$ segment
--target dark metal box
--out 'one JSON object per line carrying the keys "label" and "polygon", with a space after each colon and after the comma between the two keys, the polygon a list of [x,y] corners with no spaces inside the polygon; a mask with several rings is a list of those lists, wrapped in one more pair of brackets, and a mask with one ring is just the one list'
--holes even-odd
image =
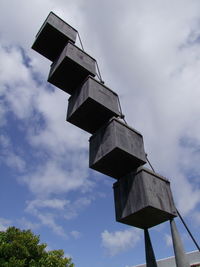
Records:
{"label": "dark metal box", "polygon": [[57,61],[54,62],[51,67],[48,79],[49,82],[63,90],[71,95],[75,89],[79,88],[83,82],[89,75],[94,76],[96,75],[96,61],[82,50],[70,42],[69,42],[64,49],[61,54]]}
{"label": "dark metal box", "polygon": [[90,168],[94,169],[102,173],[110,176],[114,178],[120,178],[125,175],[134,170],[140,166],[146,163],[146,160],[143,142],[143,138],[141,134],[126,124],[115,118],[112,118],[109,122],[94,134],[90,139],[89,164]]}
{"label": "dark metal box", "polygon": [[52,61],[55,61],[63,50],[69,40],[74,43],[75,43],[77,34],[77,31],[72,27],[65,22],[52,12],[50,12],[50,13],[40,29],[32,46],[33,49],[47,58]]}
{"label": "dark metal box", "polygon": [[117,118],[120,114],[118,102],[118,98],[117,94],[104,85],[93,78],[93,77],[89,76],[80,88],[73,93],[73,95],[69,98],[69,102],[67,116],[67,120],[73,124],[86,131],[93,134],[95,132],[100,128],[107,122],[108,122],[110,118],[116,116]]}
{"label": "dark metal box", "polygon": [[160,175],[156,174],[145,168],[140,168],[137,172],[133,172],[126,176],[118,180],[113,186],[114,190],[115,208],[117,221],[123,223],[143,229],[152,227],[171,219],[177,216],[177,214],[172,195],[170,188],[170,182],[166,179]]}

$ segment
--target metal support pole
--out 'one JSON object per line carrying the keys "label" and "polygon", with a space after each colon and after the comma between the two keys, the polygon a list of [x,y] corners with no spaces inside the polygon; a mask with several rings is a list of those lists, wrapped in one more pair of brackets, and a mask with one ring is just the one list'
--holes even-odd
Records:
{"label": "metal support pole", "polygon": [[200,248],[194,237],[187,226],[185,222],[180,214],[178,210],[177,211],[178,215],[180,218],[188,233],[196,246],[199,251],[200,251]]}
{"label": "metal support pole", "polygon": [[148,229],[144,229],[145,244],[146,260],[146,266],[149,267],[157,267],[157,265],[153,249],[150,238],[149,234]]}
{"label": "metal support pole", "polygon": [[170,222],[171,231],[173,244],[175,257],[176,265],[178,267],[190,267],[189,263],[186,257],[186,255],[184,251],[182,242],[179,234],[174,220],[172,219]]}

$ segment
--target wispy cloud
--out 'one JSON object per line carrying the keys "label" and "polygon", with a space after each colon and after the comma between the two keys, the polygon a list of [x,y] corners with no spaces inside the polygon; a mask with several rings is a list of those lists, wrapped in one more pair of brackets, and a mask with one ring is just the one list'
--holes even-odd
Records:
{"label": "wispy cloud", "polygon": [[28,186],[31,192],[37,195],[45,195],[47,196],[51,194],[68,193],[66,192],[77,190],[83,191],[87,191],[91,188],[93,183],[88,180],[88,176],[86,168],[84,165],[84,155],[83,160],[77,167],[77,169],[73,169],[70,165],[75,163],[71,159],[69,154],[65,159],[66,161],[69,156],[68,164],[65,168],[63,160],[57,162],[52,160],[48,160],[45,164],[40,166],[35,171],[23,177],[20,177],[20,180]]}
{"label": "wispy cloud", "polygon": [[66,203],[65,199],[64,201],[57,199],[43,199],[41,200],[37,199],[27,203],[27,206],[26,211],[37,218],[39,221],[38,225],[46,226],[50,228],[53,232],[65,238],[67,238],[67,233],[66,233],[61,225],[57,224],[56,219],[57,218],[59,217],[56,211],[62,209]]}
{"label": "wispy cloud", "polygon": [[11,220],[9,220],[4,218],[0,218],[0,231],[4,231],[10,226],[11,226],[12,223]]}
{"label": "wispy cloud", "polygon": [[[66,200],[68,199],[54,198],[47,198],[37,198],[31,201],[27,202],[26,210],[25,211],[38,219],[39,222],[36,224],[39,226],[47,226],[53,230],[57,234],[65,238],[67,238],[69,235],[75,239],[80,238],[81,234],[77,231],[74,230],[68,233],[65,232],[62,226],[57,223],[57,219],[71,220],[77,217],[79,213],[83,211],[91,203],[91,199],[85,197],[79,198],[74,201]],[[24,225],[32,225],[30,224],[24,220]],[[33,226],[36,226],[34,222]]]}
{"label": "wispy cloud", "polygon": [[199,228],[200,222],[200,212],[199,211],[195,211],[192,215],[193,221],[194,221],[194,225]]}
{"label": "wispy cloud", "polygon": [[21,218],[17,221],[20,226],[21,229],[29,229],[33,231],[34,230],[36,230],[41,227],[41,224],[39,223],[33,222],[29,220],[24,217]]}
{"label": "wispy cloud", "polygon": [[141,235],[142,231],[138,229],[134,228],[135,229],[131,229],[122,231],[110,232],[106,230],[101,234],[102,242],[103,247],[106,249],[109,255],[113,256],[119,253],[135,246],[141,239]]}
{"label": "wispy cloud", "polygon": [[33,213],[37,211],[37,209],[41,209],[48,208],[59,210],[63,210],[68,203],[69,205],[69,201],[68,201],[64,199],[57,199],[53,198],[51,199],[36,199],[28,202],[27,204],[26,211],[31,212],[29,213],[33,212]]}
{"label": "wispy cloud", "polygon": [[[14,147],[7,135],[6,137],[3,133],[0,137],[0,158],[1,162],[2,162],[8,166],[8,167],[13,168],[21,172],[24,170],[25,170],[26,164],[25,160],[23,158],[20,154],[15,151],[14,152]],[[17,146],[15,146],[15,150],[16,150]],[[21,150],[17,151],[19,152]]]}
{"label": "wispy cloud", "polygon": [[165,234],[164,239],[167,246],[172,246],[172,239],[171,235],[167,234]]}
{"label": "wispy cloud", "polygon": [[79,231],[75,230],[74,230],[70,232],[71,236],[75,239],[76,239],[76,240],[81,238],[81,233]]}
{"label": "wispy cloud", "polygon": [[31,72],[29,68],[25,65],[23,59],[22,52],[19,48],[15,46],[5,47],[0,45],[0,56],[4,63],[0,65],[0,87],[1,85],[0,95],[3,99],[3,105],[4,111],[8,111],[13,112],[18,119],[27,119],[32,114],[33,110],[34,97],[37,93],[37,87],[34,81],[31,76]]}

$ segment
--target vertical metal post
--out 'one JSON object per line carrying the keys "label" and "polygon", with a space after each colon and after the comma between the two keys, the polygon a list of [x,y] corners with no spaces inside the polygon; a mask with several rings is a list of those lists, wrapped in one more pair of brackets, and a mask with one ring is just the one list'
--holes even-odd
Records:
{"label": "vertical metal post", "polygon": [[149,234],[148,229],[144,229],[145,245],[146,261],[146,266],[149,267],[157,267],[157,265],[153,249],[150,238]]}
{"label": "vertical metal post", "polygon": [[171,231],[173,244],[175,257],[176,265],[178,267],[190,267],[189,263],[187,259],[184,251],[182,242],[179,234],[174,220],[172,219],[170,222]]}
{"label": "vertical metal post", "polygon": [[200,251],[200,247],[196,241],[194,237],[187,226],[181,215],[177,209],[177,211],[178,215],[186,229],[191,238],[199,251]]}

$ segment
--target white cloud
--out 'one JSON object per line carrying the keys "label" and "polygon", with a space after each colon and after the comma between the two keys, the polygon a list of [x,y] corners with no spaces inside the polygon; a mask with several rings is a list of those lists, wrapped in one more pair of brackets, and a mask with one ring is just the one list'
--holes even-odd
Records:
{"label": "white cloud", "polygon": [[9,152],[3,155],[5,156],[4,159],[4,160],[8,166],[13,168],[13,167],[21,171],[23,171],[25,167],[25,161],[19,156],[11,152]]}
{"label": "white cloud", "polygon": [[4,218],[0,218],[0,231],[6,231],[6,230],[10,225],[11,227],[11,222],[12,224],[11,220],[6,219]]}
{"label": "white cloud", "polygon": [[87,206],[91,204],[91,200],[88,196],[88,198],[84,197],[80,197],[73,201],[67,200],[68,199],[51,198],[45,199],[47,198],[39,198],[29,201],[27,201],[26,211],[30,213],[31,214],[35,214],[37,215],[38,210],[43,210],[44,213],[48,210],[49,210],[62,214],[63,217],[68,220],[73,218],[77,216],[79,212],[86,208]]}
{"label": "white cloud", "polygon": [[28,213],[35,217],[39,220],[39,223],[35,223],[33,224],[25,219],[24,219],[20,222],[26,226],[32,226],[38,228],[36,227],[46,226],[50,228],[53,232],[62,237],[67,238],[67,235],[64,230],[63,227],[56,222],[57,218],[60,217],[58,211],[62,210],[63,212],[64,207],[67,203],[67,201],[66,200],[56,199],[34,199],[36,200],[29,201],[27,202],[27,206],[25,210]]}
{"label": "white cloud", "polygon": [[[22,50],[14,46],[5,47],[0,45],[0,55],[4,62],[1,66],[0,83],[1,90],[0,94],[3,98],[0,115],[2,117],[1,126],[5,125],[6,119],[6,112],[13,112],[17,119],[22,120],[25,126],[21,127],[24,133],[24,142],[28,141],[31,146],[37,148],[37,152],[32,156],[42,157],[43,152],[50,153],[48,162],[39,164],[35,171],[30,168],[25,169],[26,165],[26,160],[13,150],[13,144],[3,148],[2,159],[8,166],[16,168],[20,171],[26,170],[28,174],[24,179],[32,192],[39,194],[45,192],[48,194],[52,192],[58,193],[81,188],[84,190],[92,184],[87,180],[88,172],[88,161],[85,154],[88,147],[88,135],[82,132],[65,122],[67,101],[66,95],[60,90],[44,90],[34,78],[33,69],[27,66],[22,55]],[[68,171],[64,166],[67,165]]]}
{"label": "white cloud", "polygon": [[41,224],[33,222],[29,220],[28,220],[24,217],[22,217],[22,218],[18,220],[18,222],[20,225],[21,229],[28,229],[32,230],[32,231],[37,229],[41,227]]}
{"label": "white cloud", "polygon": [[200,201],[200,192],[199,187],[195,187],[195,183],[193,186],[187,179],[184,175],[180,175],[179,173],[175,173],[175,179],[173,180],[174,190],[175,195],[176,203],[178,209],[181,213],[183,215],[188,215],[189,213],[190,212],[195,209]]}
{"label": "white cloud", "polygon": [[5,126],[6,122],[5,115],[5,108],[3,107],[3,103],[4,102],[0,101],[0,127]]}
{"label": "white cloud", "polygon": [[[42,225],[47,226],[54,232],[62,237],[67,238],[68,236],[63,227],[57,223],[57,219],[60,218],[65,220],[69,220],[73,219],[78,216],[79,212],[81,212],[91,203],[91,199],[86,197],[78,198],[74,201],[66,200],[68,199],[50,198],[44,198],[44,195],[43,198],[39,198],[29,201],[27,201],[27,205],[25,211],[38,219],[40,223],[34,223],[32,227],[38,227]],[[75,230],[68,233],[75,239],[81,238],[81,233]],[[26,221],[27,220],[22,220],[22,224],[26,226],[31,226],[31,223]]]}
{"label": "white cloud", "polygon": [[77,240],[77,239],[81,238],[81,233],[79,231],[75,230],[74,230],[70,232],[71,236],[75,239]]}
{"label": "white cloud", "polygon": [[[84,167],[84,162],[84,157],[77,168],[77,169],[73,168],[74,162],[69,159],[68,163],[71,169],[67,169],[66,167],[62,166],[63,162],[59,163],[52,160],[47,162],[45,165],[41,166],[36,170],[32,173],[20,178],[24,183],[28,185],[29,189],[35,194],[48,196],[50,194],[54,194],[65,193],[71,191],[77,190],[86,191],[91,188],[92,184],[87,178],[87,172]],[[67,163],[67,158],[71,156],[69,155],[65,159]]]}
{"label": "white cloud", "polygon": [[[2,134],[1,136],[0,134],[0,138],[1,150],[0,148],[1,153],[0,156],[1,162],[4,162],[7,166],[19,170],[17,171],[22,171],[25,169],[26,163],[20,154],[14,151],[13,148],[14,148],[12,143],[11,145],[11,142],[8,137]],[[17,145],[15,148],[16,149]]]}
{"label": "white cloud", "polygon": [[0,142],[2,147],[5,148],[9,147],[10,145],[10,141],[8,137],[2,134],[0,136]]}
{"label": "white cloud", "polygon": [[200,212],[199,211],[195,211],[192,215],[193,221],[195,226],[198,227],[199,227],[200,223]]}
{"label": "white cloud", "polygon": [[58,155],[65,153],[67,149],[88,149],[88,134],[87,134],[66,122],[66,118],[67,106],[68,103],[67,98],[68,97],[65,93],[58,89],[54,91],[49,91],[41,90],[36,100],[36,106],[37,110],[42,116],[45,123],[45,127],[40,129],[38,132],[34,132],[34,128],[30,129],[29,140],[32,145],[41,147],[48,149]]}
{"label": "white cloud", "polygon": [[75,200],[75,201],[70,203],[68,207],[64,216],[64,217],[66,220],[70,220],[77,217],[80,212],[81,212],[91,204],[93,198],[89,197],[81,197]]}
{"label": "white cloud", "polygon": [[164,238],[167,246],[172,246],[173,245],[172,240],[172,239],[171,235],[167,234],[165,234]]}
{"label": "white cloud", "polygon": [[62,226],[57,224],[56,221],[55,216],[56,218],[55,214],[51,213],[42,213],[38,212],[37,215],[38,219],[40,220],[43,225],[47,226],[55,232],[56,234],[65,238],[67,238],[67,235],[64,230]]}
{"label": "white cloud", "polygon": [[135,246],[141,239],[141,235],[142,231],[138,229],[134,228],[135,229],[131,229],[122,231],[110,232],[106,230],[101,234],[102,242],[103,247],[104,247],[111,256],[113,256],[119,253]]}
{"label": "white cloud", "polygon": [[37,209],[45,208],[49,208],[53,209],[62,210],[66,207],[65,206],[69,204],[69,201],[68,201],[64,199],[57,199],[53,198],[55,199],[36,199],[28,202],[27,204],[26,211],[31,212],[29,213],[33,212],[33,213],[37,211]]}
{"label": "white cloud", "polygon": [[25,65],[23,59],[22,52],[19,48],[14,46],[6,47],[0,45],[0,55],[1,59],[4,63],[0,65],[0,95],[3,99],[3,108],[7,111],[11,111],[20,119],[25,119],[31,116],[33,110],[34,98],[37,93],[37,87],[34,80],[32,78],[30,69]]}

